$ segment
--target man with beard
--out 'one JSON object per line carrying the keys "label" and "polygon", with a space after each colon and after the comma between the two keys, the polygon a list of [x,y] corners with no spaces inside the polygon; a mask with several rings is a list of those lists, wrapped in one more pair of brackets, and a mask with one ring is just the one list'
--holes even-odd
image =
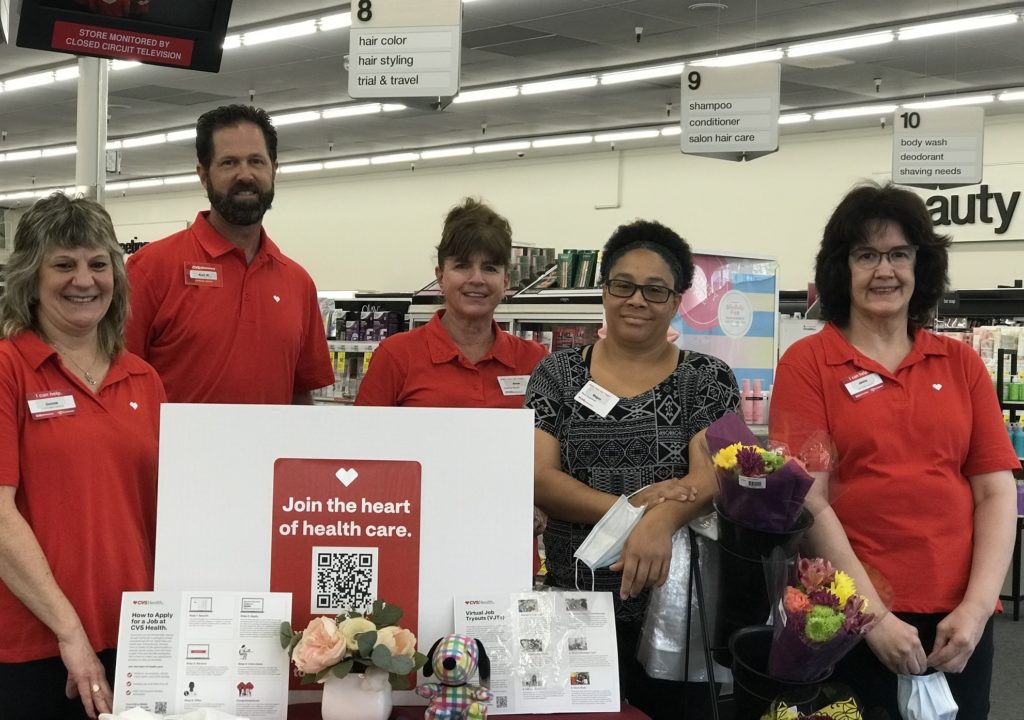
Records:
{"label": "man with beard", "polygon": [[214,109],[198,118],[196,139],[197,173],[210,201],[210,211],[200,212],[191,227],[144,247],[129,258],[126,268],[131,290],[131,311],[126,332],[127,347],[153,365],[162,377],[169,402],[311,404],[311,391],[335,382],[314,284],[304,269],[281,253],[262,227],[262,218],[273,202],[277,155],[277,134],[266,111],[252,107],[235,104]]}

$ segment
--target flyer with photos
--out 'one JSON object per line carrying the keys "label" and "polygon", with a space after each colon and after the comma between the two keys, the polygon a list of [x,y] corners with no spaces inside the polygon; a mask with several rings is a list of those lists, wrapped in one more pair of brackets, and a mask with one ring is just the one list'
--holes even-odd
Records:
{"label": "flyer with photos", "polygon": [[490,689],[494,697],[488,708],[490,715],[513,714],[620,711],[616,638],[612,595],[606,592],[544,592],[514,593],[510,596],[464,596],[455,598],[455,632],[479,639],[485,647],[491,666]]}
{"label": "flyer with photos", "polygon": [[291,618],[291,597],[290,593],[241,592],[125,592],[122,599],[114,693],[114,713],[139,708],[158,714],[179,714],[201,709],[213,709],[253,720],[285,720],[287,714],[289,660],[280,643],[280,624]]}

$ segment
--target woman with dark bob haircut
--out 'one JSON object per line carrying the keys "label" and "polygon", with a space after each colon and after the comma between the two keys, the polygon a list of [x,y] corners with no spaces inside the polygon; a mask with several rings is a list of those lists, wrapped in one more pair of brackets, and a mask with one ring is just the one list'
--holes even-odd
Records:
{"label": "woman with dark bob haircut", "polygon": [[881,708],[897,719],[897,675],[944,672],[962,718],[981,719],[988,717],[993,657],[992,616],[1010,559],[1015,529],[1015,491],[1012,471],[1020,467],[1003,425],[1000,409],[985,365],[970,346],[924,329],[947,283],[949,237],[936,234],[924,202],[916,194],[894,186],[858,186],[843,199],[827,223],[816,263],[816,281],[827,325],[820,333],[795,343],[779,361],[770,422],[770,436],[798,448],[811,432],[828,430],[838,455],[831,473],[818,473],[807,502],[817,518],[807,537],[814,551],[850,573],[876,609],[883,608],[880,589],[890,610],[836,669],[833,678],[851,686],[868,709]]}
{"label": "woman with dark bob haircut", "polygon": [[21,217],[5,272],[6,294],[0,303],[0,639],[0,715],[6,720],[92,717],[112,709],[111,689],[122,592],[152,590],[156,511],[157,455],[159,407],[166,397],[155,369],[124,349],[123,330],[128,311],[128,289],[122,256],[109,215],[98,203],[82,198],[73,199],[58,193],[38,201]]}
{"label": "woman with dark bob haircut", "polygon": [[[639,221],[618,227],[603,249],[602,272],[607,335],[591,346],[561,350],[541,360],[531,378],[525,406],[535,411],[535,503],[550,516],[544,537],[549,583],[560,588],[585,587],[614,592],[621,692],[628,701],[655,720],[677,718],[685,704],[690,718],[701,718],[710,696],[706,685],[651,678],[636,656],[651,587],[663,585],[668,574],[674,532],[691,520],[708,512],[717,483],[703,444],[704,431],[714,421],[739,407],[738,389],[731,369],[716,357],[682,350],[667,340],[667,331],[695,272],[689,247],[679,235],[657,222]],[[635,507],[648,508],[626,539],[620,558],[603,567],[578,566],[575,555],[594,527],[614,507],[623,508],[622,495]]]}

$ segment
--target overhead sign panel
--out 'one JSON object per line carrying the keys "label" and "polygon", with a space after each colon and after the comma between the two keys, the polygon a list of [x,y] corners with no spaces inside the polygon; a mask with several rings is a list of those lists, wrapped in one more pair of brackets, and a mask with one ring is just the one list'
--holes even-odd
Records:
{"label": "overhead sign panel", "polygon": [[681,149],[683,153],[732,160],[749,160],[778,151],[778,125],[781,71],[778,62],[736,67],[686,67],[683,72],[681,90]]}
{"label": "overhead sign panel", "polygon": [[349,96],[358,99],[436,98],[442,107],[458,92],[461,60],[461,0],[359,0],[352,3],[352,25],[350,33],[349,76]]}
{"label": "overhead sign panel", "polygon": [[947,188],[980,183],[983,175],[984,109],[976,106],[925,109],[915,110],[905,108],[897,111],[894,122],[892,173],[892,181],[899,184],[936,189]]}

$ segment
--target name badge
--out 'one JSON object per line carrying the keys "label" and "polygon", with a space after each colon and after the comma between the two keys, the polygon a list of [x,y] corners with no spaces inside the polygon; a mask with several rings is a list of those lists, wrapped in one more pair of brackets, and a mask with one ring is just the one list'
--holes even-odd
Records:
{"label": "name badge", "polygon": [[499,376],[497,379],[504,396],[521,396],[525,395],[530,375],[515,375],[513,376]]}
{"label": "name badge", "polygon": [[588,408],[602,417],[606,417],[619,400],[617,396],[592,381],[588,381],[586,385],[577,393],[574,399],[581,404]]}
{"label": "name badge", "polygon": [[186,261],[184,264],[184,281],[186,285],[219,287],[223,287],[222,266],[218,265],[204,265]]}
{"label": "name badge", "polygon": [[876,372],[869,372],[862,370],[851,375],[844,383],[845,388],[853,399],[858,400],[867,395],[882,389],[884,385],[882,378]]}
{"label": "name badge", "polygon": [[27,403],[30,414],[34,420],[38,420],[67,415],[74,415],[76,411],[75,399],[67,389],[63,391],[50,391],[34,393],[29,396]]}

